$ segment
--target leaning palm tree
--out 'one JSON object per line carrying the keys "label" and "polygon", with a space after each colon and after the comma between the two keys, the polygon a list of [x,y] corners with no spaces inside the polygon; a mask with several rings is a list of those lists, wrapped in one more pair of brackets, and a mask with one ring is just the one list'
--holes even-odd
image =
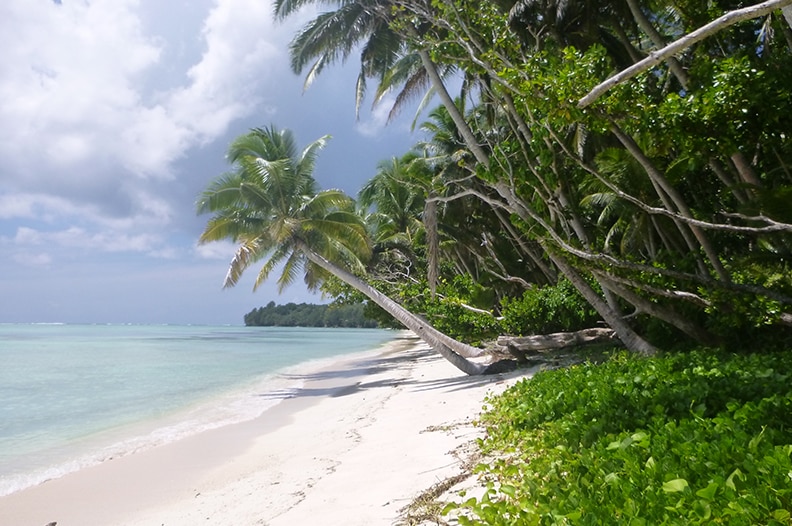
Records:
{"label": "leaning palm tree", "polygon": [[370,245],[365,226],[359,215],[354,212],[354,202],[340,190],[317,191],[313,173],[317,155],[330,137],[322,137],[298,153],[292,132],[271,127],[264,129],[255,129],[235,140],[229,148],[228,159],[234,170],[212,181],[198,199],[197,212],[213,214],[200,238],[200,244],[228,239],[240,244],[231,262],[224,283],[225,287],[233,286],[250,265],[265,259],[255,283],[254,290],[278,268],[283,268],[277,283],[281,291],[302,273],[309,289],[316,290],[326,278],[333,276],[362,293],[419,336],[455,366],[467,374],[482,374],[486,366],[466,359],[484,354],[482,350],[455,340],[433,328],[429,324],[371,286],[362,277],[365,259],[370,255]]}

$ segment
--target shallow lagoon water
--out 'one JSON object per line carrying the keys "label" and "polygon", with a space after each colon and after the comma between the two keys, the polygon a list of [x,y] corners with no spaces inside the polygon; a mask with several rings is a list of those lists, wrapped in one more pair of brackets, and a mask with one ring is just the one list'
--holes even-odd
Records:
{"label": "shallow lagoon water", "polygon": [[397,333],[385,330],[246,327],[98,325],[9,325],[0,325],[0,495],[5,495],[109,458],[178,439],[210,428],[255,418],[303,384],[298,371],[345,355],[374,349],[394,339]]}

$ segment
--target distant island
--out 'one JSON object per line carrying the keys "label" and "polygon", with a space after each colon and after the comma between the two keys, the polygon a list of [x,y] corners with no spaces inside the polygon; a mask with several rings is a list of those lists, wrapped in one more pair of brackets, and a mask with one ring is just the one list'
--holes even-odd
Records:
{"label": "distant island", "polygon": [[364,317],[364,304],[340,305],[322,305],[302,303],[298,304],[290,303],[283,305],[276,305],[273,300],[265,306],[254,309],[244,316],[244,322],[246,326],[310,327],[374,328],[380,327],[378,322]]}

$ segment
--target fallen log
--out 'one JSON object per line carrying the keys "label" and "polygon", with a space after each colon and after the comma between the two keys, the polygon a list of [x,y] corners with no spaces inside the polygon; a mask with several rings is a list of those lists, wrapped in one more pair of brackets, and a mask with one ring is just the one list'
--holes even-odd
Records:
{"label": "fallen log", "polygon": [[615,332],[609,328],[590,328],[574,332],[563,332],[539,335],[517,337],[509,336],[500,336],[497,341],[498,346],[504,348],[520,362],[525,362],[546,352],[571,347],[616,340]]}

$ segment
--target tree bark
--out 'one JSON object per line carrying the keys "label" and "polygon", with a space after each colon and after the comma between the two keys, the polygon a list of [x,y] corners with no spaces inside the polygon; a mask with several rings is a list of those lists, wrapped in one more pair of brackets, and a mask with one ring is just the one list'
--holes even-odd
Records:
{"label": "tree bark", "polygon": [[439,271],[439,264],[440,250],[437,213],[438,215],[438,208],[434,193],[431,191],[425,203],[424,214],[424,224],[426,232],[427,242],[427,279],[430,291],[431,297],[435,298]]}
{"label": "tree bark", "polygon": [[635,293],[628,288],[610,279],[601,273],[596,273],[601,280],[608,284],[608,287],[631,304],[641,311],[653,317],[666,322],[680,330],[695,340],[705,345],[715,345],[718,343],[713,335],[695,323],[674,311],[652,302]]}
{"label": "tree bark", "polygon": [[[693,218],[692,213],[680,193],[670,183],[665,177],[653,164],[633,139],[614,124],[611,129],[623,145],[645,170],[651,181],[657,185],[672,201],[680,215],[687,218]],[[690,230],[693,234],[706,255],[713,268],[722,281],[730,281],[728,274],[718,258],[717,254],[704,232],[697,226],[689,225]],[[681,229],[686,228],[680,224]],[[668,211],[674,212],[673,208]],[[685,234],[684,230],[680,231]],[[662,198],[662,194],[658,192]]]}
{"label": "tree bark", "polygon": [[782,8],[782,13],[790,29],[792,29],[792,5],[788,5]]}
{"label": "tree bark", "polygon": [[538,354],[542,352],[595,343],[611,341],[615,339],[615,332],[609,328],[591,328],[573,332],[563,332],[539,335],[517,337],[509,336],[500,336],[497,341],[498,346],[505,347],[509,353],[520,361],[525,361],[529,356]]}
{"label": "tree bark", "polygon": [[[643,12],[637,0],[627,0],[628,6],[641,30],[649,36],[656,48],[661,49],[666,46],[665,40],[654,27]],[[684,89],[687,90],[689,83],[689,77],[679,61],[673,56],[669,56],[666,61],[669,67]]]}

